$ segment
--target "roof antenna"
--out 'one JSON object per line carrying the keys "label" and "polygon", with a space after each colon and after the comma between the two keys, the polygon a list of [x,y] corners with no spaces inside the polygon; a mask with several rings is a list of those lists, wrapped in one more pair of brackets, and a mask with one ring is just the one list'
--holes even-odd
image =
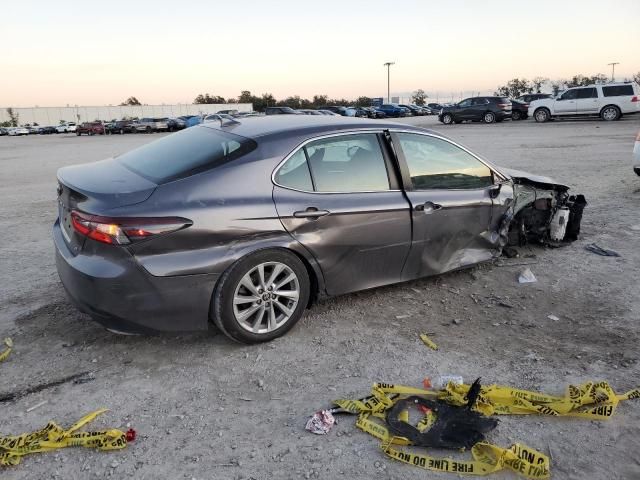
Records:
{"label": "roof antenna", "polygon": [[237,120],[230,115],[226,114],[219,114],[220,126],[222,127],[232,125],[239,125],[242,123],[241,122]]}

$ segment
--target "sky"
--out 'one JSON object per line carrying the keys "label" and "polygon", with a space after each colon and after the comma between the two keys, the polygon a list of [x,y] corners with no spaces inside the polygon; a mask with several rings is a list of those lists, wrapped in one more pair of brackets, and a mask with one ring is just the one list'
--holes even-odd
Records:
{"label": "sky", "polygon": [[318,93],[340,98],[386,96],[387,78],[384,62],[396,62],[391,68],[391,93],[402,94],[422,88],[433,98],[464,91],[490,92],[513,77],[567,78],[575,74],[611,73],[610,62],[619,62],[615,77],[620,80],[640,70],[640,4],[637,0],[583,1],[453,0],[442,1],[414,0],[377,1],[229,0],[130,0],[126,1],[22,0],[3,2],[0,17],[0,106],[116,105],[132,95],[147,104],[191,103],[199,92],[236,98],[243,89],[258,95],[269,92],[279,99],[293,94],[309,98]]}

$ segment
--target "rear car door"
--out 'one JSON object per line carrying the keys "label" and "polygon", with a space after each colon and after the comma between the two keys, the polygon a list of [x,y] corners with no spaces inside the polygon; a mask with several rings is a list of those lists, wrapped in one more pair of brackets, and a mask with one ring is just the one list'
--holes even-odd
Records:
{"label": "rear car door", "polygon": [[327,136],[308,141],[287,157],[275,171],[273,177],[274,185],[273,198],[282,223],[289,233],[313,254],[323,272],[327,293],[335,295],[401,281],[402,269],[411,245],[411,222],[409,204],[400,188],[387,150],[380,134],[375,132],[363,133],[355,132]]}
{"label": "rear car door", "polygon": [[469,117],[470,120],[482,120],[484,114],[489,108],[489,100],[483,97],[477,97],[472,99],[472,106],[470,112],[471,113]]}
{"label": "rear car door", "polygon": [[558,98],[554,102],[554,110],[553,114],[568,115],[575,115],[577,110],[576,109],[577,89],[570,89],[565,92]]}
{"label": "rear car door", "polygon": [[500,190],[494,183],[494,174],[490,168],[466,150],[441,137],[418,133],[394,132],[390,136],[400,164],[404,187],[410,202],[413,227],[411,249],[403,273],[403,280],[432,275],[459,268],[492,258],[495,252],[497,237],[495,232],[499,214],[492,199]]}
{"label": "rear car door", "polygon": [[598,93],[596,87],[585,87],[576,89],[577,94],[576,99],[576,114],[590,114],[599,113],[600,109],[600,101],[598,97]]}

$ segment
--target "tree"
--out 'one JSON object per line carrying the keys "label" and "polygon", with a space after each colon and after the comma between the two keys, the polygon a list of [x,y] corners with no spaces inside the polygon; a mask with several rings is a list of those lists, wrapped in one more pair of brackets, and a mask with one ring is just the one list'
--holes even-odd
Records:
{"label": "tree", "polygon": [[133,95],[126,100],[120,104],[120,106],[141,105],[140,101],[135,97]]}
{"label": "tree", "polygon": [[533,93],[541,93],[541,88],[543,84],[549,81],[549,79],[545,77],[539,76],[535,77],[531,80],[531,85],[533,89],[535,92]]}
{"label": "tree", "polygon": [[356,106],[363,107],[368,107],[372,105],[372,99],[369,97],[365,96],[361,96],[355,101]]}
{"label": "tree", "polygon": [[328,96],[326,95],[314,95],[313,98],[312,102],[313,106],[317,108],[317,107],[326,106],[328,103]]}
{"label": "tree", "polygon": [[9,115],[10,122],[12,127],[17,127],[19,123],[19,114],[15,112],[13,108],[9,106],[6,110],[8,117]]}
{"label": "tree", "polygon": [[525,93],[531,93],[533,89],[531,83],[525,79],[521,79],[515,78],[507,82],[507,84],[503,86],[499,86],[496,92],[495,91],[495,95],[505,96],[511,98],[516,98]]}
{"label": "tree", "polygon": [[238,98],[238,103],[253,103],[252,101],[255,97],[252,96],[250,91],[241,91],[241,93],[239,97]]}
{"label": "tree", "polygon": [[222,97],[220,96],[213,96],[207,93],[205,94],[200,94],[194,99],[193,104],[224,104],[228,102]]}
{"label": "tree", "polygon": [[640,84],[640,71],[632,75],[632,79],[635,83]]}
{"label": "tree", "polygon": [[419,89],[414,92],[413,93],[411,98],[413,103],[420,106],[425,105],[428,95],[421,89]]}

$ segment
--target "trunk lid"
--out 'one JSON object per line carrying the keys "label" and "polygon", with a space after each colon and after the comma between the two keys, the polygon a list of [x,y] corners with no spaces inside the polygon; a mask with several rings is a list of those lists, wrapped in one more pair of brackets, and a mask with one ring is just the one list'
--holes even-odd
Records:
{"label": "trunk lid", "polygon": [[82,247],[86,238],[76,233],[71,222],[71,212],[76,209],[90,214],[104,215],[113,209],[142,202],[149,198],[157,186],[155,183],[129,170],[114,159],[108,159],[98,162],[66,167],[59,169],[57,174],[58,182],[58,201],[59,221],[64,239],[72,252],[78,252]]}

